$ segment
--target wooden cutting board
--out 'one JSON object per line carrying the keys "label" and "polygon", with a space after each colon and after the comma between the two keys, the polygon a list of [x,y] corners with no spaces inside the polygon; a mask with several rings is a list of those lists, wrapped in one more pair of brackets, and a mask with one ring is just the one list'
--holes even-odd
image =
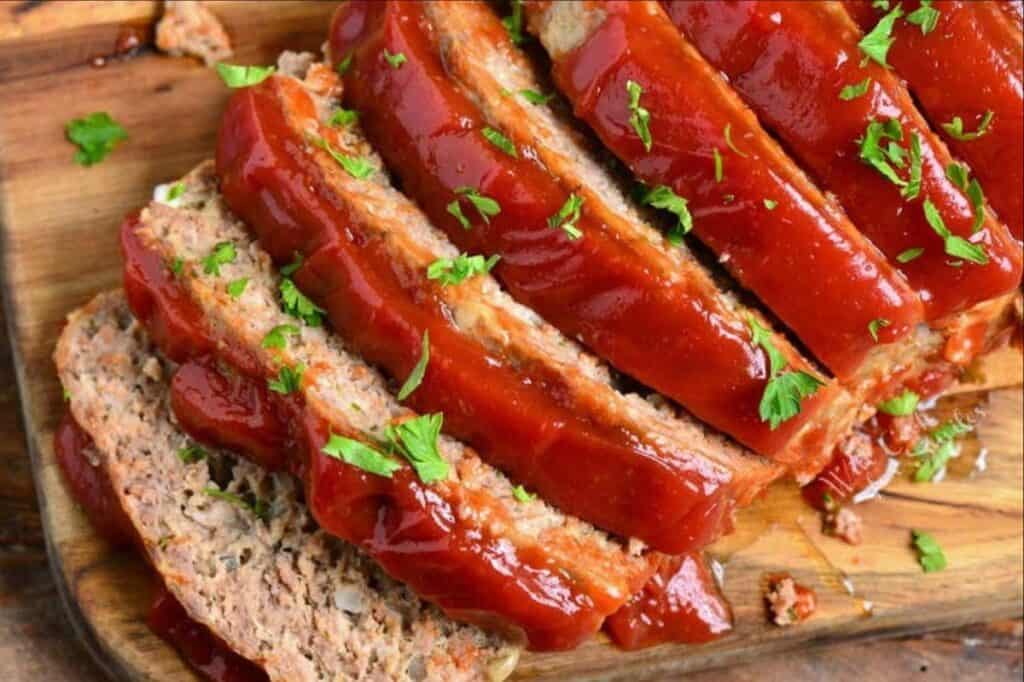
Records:
{"label": "wooden cutting board", "polygon": [[[194,680],[179,658],[144,626],[148,584],[141,562],[129,554],[113,552],[98,538],[66,495],[53,459],[50,437],[63,407],[50,356],[64,316],[98,291],[118,285],[120,277],[116,233],[121,216],[147,202],[153,185],[175,178],[211,152],[220,113],[228,94],[214,74],[195,61],[158,55],[148,46],[156,3],[48,3],[28,2],[0,4],[0,204],[4,294],[35,473],[52,563],[74,626],[95,656],[115,678],[130,680]],[[724,565],[725,591],[735,609],[736,632],[718,642],[700,647],[666,646],[626,655],[598,639],[571,653],[524,656],[518,674],[522,677],[631,680],[725,665],[826,642],[912,632],[1022,614],[1023,467],[1022,463],[1022,390],[1005,388],[986,395],[964,395],[949,399],[942,409],[966,411],[984,402],[989,415],[941,484],[914,484],[903,474],[880,497],[857,507],[865,522],[865,543],[855,548],[822,534],[819,520],[791,487],[780,486],[739,519],[738,532],[712,549]],[[270,63],[281,49],[318,49],[332,8],[330,3],[211,3],[237,42],[239,63]],[[95,111],[106,111],[125,126],[131,138],[100,164],[87,170],[72,163],[74,148],[62,138],[65,121]],[[761,596],[766,572],[787,571],[818,592],[819,611],[809,622],[786,630],[767,625]],[[922,574],[909,543],[911,528],[931,531],[945,549],[950,567],[942,573]],[[1022,371],[1019,353],[1005,353],[982,370],[989,385],[1019,386]],[[103,67],[91,65],[95,57],[109,55],[129,28],[142,38],[143,48],[132,58],[107,58]]]}

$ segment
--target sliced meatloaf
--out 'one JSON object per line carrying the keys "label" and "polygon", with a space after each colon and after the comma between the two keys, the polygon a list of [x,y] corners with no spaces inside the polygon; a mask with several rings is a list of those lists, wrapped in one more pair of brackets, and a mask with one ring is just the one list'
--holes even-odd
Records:
{"label": "sliced meatloaf", "polygon": [[[348,351],[339,338],[286,314],[281,306],[282,277],[272,269],[269,259],[219,197],[211,164],[203,164],[182,181],[183,192],[171,207],[156,201],[124,225],[123,238],[137,240],[156,258],[159,272],[147,272],[158,295],[172,291],[179,304],[191,306],[192,331],[170,339],[168,320],[184,319],[173,310],[153,308],[136,291],[139,255],[126,248],[129,298],[136,314],[176,359],[211,353],[262,383],[279,378],[282,367],[305,368],[290,395],[281,397],[285,409],[297,400],[301,408],[290,414],[303,455],[301,466],[313,512],[324,527],[363,547],[386,569],[456,617],[493,622],[525,631],[535,649],[570,647],[589,634],[646,580],[653,568],[637,543],[625,544],[537,500],[520,502],[510,481],[464,445],[443,435],[436,441],[444,472],[440,480],[424,482],[403,462],[391,477],[372,474],[324,453],[329,432],[376,449],[390,427],[417,417],[393,398],[381,376]],[[287,324],[295,329],[281,348],[265,343],[268,333]],[[223,244],[231,244],[232,259],[222,260],[214,274],[209,261]],[[245,280],[243,291],[229,292],[230,283]]]}
{"label": "sliced meatloaf", "polygon": [[[451,285],[430,278],[435,263],[456,260],[460,253],[408,198],[391,186],[356,123],[331,124],[341,111],[337,75],[323,63],[291,70],[286,62],[281,71],[300,72],[304,80],[279,74],[232,97],[221,130],[217,165],[223,196],[280,266],[286,266],[298,254],[303,260],[293,276],[306,293],[326,310],[335,331],[357,352],[401,383],[430,348],[422,381],[404,402],[420,412],[444,412],[445,431],[475,447],[481,457],[564,511],[625,537],[637,537],[656,549],[672,553],[703,546],[722,532],[735,505],[748,503],[782,468],[746,453],[683,415],[675,416],[613,386],[605,367],[527,308],[513,301],[485,272]],[[343,162],[364,164],[370,174],[354,174]]]}
{"label": "sliced meatloaf", "polygon": [[[177,453],[192,442],[176,425],[168,404],[167,380],[175,366],[162,357],[132,316],[120,291],[102,294],[70,315],[54,356],[74,416],[94,440],[97,457],[143,543],[150,562],[192,618],[206,625],[233,649],[266,670],[271,679],[291,682],[333,680],[504,679],[515,666],[517,648],[472,626],[455,623],[391,579],[354,548],[317,529],[291,476],[270,473],[224,452],[209,451],[205,460],[186,464]],[[270,511],[265,522],[247,509],[204,493],[211,488],[260,500]]]}

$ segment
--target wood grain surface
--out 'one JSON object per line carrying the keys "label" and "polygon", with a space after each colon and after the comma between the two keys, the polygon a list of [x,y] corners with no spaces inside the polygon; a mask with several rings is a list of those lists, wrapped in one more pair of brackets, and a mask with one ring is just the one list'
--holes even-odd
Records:
{"label": "wood grain surface", "polygon": [[[22,3],[0,5],[0,186],[5,298],[42,521],[60,590],[64,591],[75,628],[109,673],[124,679],[193,680],[178,658],[141,623],[149,583],[138,560],[108,551],[65,495],[51,456],[50,437],[62,404],[50,357],[63,316],[96,292],[119,283],[116,229],[122,215],[146,202],[153,185],[176,177],[209,153],[227,93],[216,77],[196,61],[158,56],[146,44],[132,57],[107,58],[100,68],[94,58],[109,54],[127,26],[147,37],[156,9],[153,3]],[[736,633],[705,647],[663,647],[625,655],[596,640],[571,654],[526,656],[519,672],[523,677],[632,679],[660,676],[756,660],[757,666],[732,670],[737,679],[781,675],[812,678],[827,671],[852,676],[889,666],[895,678],[922,667],[964,677],[1020,673],[1020,657],[1004,653],[1020,640],[1019,623],[1002,623],[964,635],[912,639],[913,647],[890,643],[869,647],[889,654],[863,658],[860,645],[846,645],[847,655],[773,656],[766,664],[764,655],[850,639],[894,635],[1020,615],[1022,608],[1022,397],[1019,388],[992,392],[977,446],[986,448],[984,471],[976,466],[980,450],[969,446],[942,484],[923,485],[900,479],[880,498],[859,506],[866,525],[865,543],[856,549],[822,534],[817,516],[802,505],[793,489],[782,485],[739,520],[739,532],[714,549],[725,564],[725,589],[736,611]],[[321,44],[331,3],[211,3],[239,45],[237,62],[269,63],[280,49],[315,49]],[[787,570],[819,592],[819,614],[798,628],[778,629],[766,625],[761,595],[765,572]],[[72,164],[73,148],[62,139],[66,120],[98,110],[107,111],[127,128],[130,138],[99,166],[86,169]],[[14,492],[26,526],[0,517],[3,533],[33,533],[35,568],[39,566],[39,527],[33,529],[24,458],[0,479]],[[946,572],[924,575],[909,544],[909,528],[929,529],[940,540],[951,563]],[[988,378],[1012,384],[1020,380],[1020,355],[1008,354]],[[991,655],[977,666],[958,637]],[[968,409],[976,400],[960,397],[949,408]],[[0,644],[0,672],[7,660],[6,642]],[[16,567],[3,580],[25,580]],[[962,651],[947,659],[935,652],[945,649]],[[48,656],[38,665],[57,670]],[[68,651],[52,651],[55,661]]]}

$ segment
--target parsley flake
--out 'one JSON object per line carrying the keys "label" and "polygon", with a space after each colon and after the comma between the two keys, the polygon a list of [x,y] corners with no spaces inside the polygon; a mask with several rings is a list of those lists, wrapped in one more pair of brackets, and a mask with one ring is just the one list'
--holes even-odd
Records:
{"label": "parsley flake", "polygon": [[951,233],[944,223],[943,219],[934,205],[929,199],[925,199],[923,208],[926,219],[931,228],[943,239],[945,251],[948,255],[980,265],[988,264],[989,260],[983,248]]}
{"label": "parsley flake", "polygon": [[484,127],[481,134],[492,144],[511,157],[518,158],[518,154],[515,146],[512,141],[499,131],[490,127]]}
{"label": "parsley flake", "polygon": [[918,553],[918,560],[922,568],[925,573],[940,571],[947,567],[947,560],[940,546],[933,536],[928,533],[916,530],[912,530],[913,544]]}
{"label": "parsley flake", "polygon": [[282,309],[288,314],[301,320],[310,327],[319,327],[322,323],[322,315],[326,312],[302,293],[290,278],[283,278],[279,285],[279,292],[281,297]]}
{"label": "parsley flake", "polygon": [[361,442],[337,435],[332,433],[321,451],[328,456],[346,463],[369,473],[387,478],[391,478],[394,472],[401,468],[401,464]]}
{"label": "parsley flake", "polygon": [[800,413],[802,400],[814,394],[823,383],[815,377],[803,371],[783,372],[789,363],[775,345],[770,330],[759,324],[753,316],[749,316],[748,320],[753,342],[765,351],[769,359],[770,374],[759,407],[759,413],[761,420],[769,423],[772,430],[776,429],[781,423]]}
{"label": "parsley flake", "polygon": [[724,177],[724,164],[723,159],[718,149],[714,147],[713,151],[714,173],[715,179],[717,183],[721,183]]}
{"label": "parsley flake", "polygon": [[920,6],[906,16],[906,21],[912,24],[919,26],[923,35],[927,35],[935,29],[941,13],[932,6],[932,0],[921,0]]}
{"label": "parsley flake", "polygon": [[763,201],[765,208],[770,211],[774,210],[778,206],[778,202],[774,200],[765,198]]}
{"label": "parsley flake", "polygon": [[417,389],[422,382],[429,360],[430,354],[429,333],[426,329],[423,334],[421,345],[421,354],[417,362],[401,387],[397,397],[398,401],[403,401]]}
{"label": "parsley flake", "polygon": [[869,89],[872,79],[871,77],[867,77],[862,81],[855,84],[845,86],[840,90],[839,98],[844,101],[849,101],[865,95]]}
{"label": "parsley flake", "polygon": [[649,127],[650,114],[648,110],[640,105],[640,98],[643,92],[643,88],[636,82],[632,80],[628,80],[626,84],[626,88],[629,99],[630,123],[643,144],[645,151],[650,152],[652,147],[653,142]]}
{"label": "parsley flake", "polygon": [[184,262],[181,257],[174,258],[169,267],[172,272],[176,275],[180,274],[183,270]]}
{"label": "parsley flake", "polygon": [[964,132],[964,121],[958,116],[954,116],[951,122],[941,124],[946,133],[958,141],[970,141],[978,139],[989,132],[989,128],[994,118],[994,112],[991,110],[987,110],[979,123],[978,128],[975,132]]}
{"label": "parsley flake", "polygon": [[913,454],[920,459],[917,469],[914,476],[914,481],[920,483],[933,481],[957,452],[956,439],[970,432],[974,427],[969,423],[957,419],[945,422],[915,444]]}
{"label": "parsley flake", "polygon": [[335,70],[342,77],[350,68],[353,62],[354,57],[354,53],[351,49],[342,60],[336,65]]}
{"label": "parsley flake", "polygon": [[282,324],[274,327],[265,335],[261,342],[261,347],[267,349],[282,349],[286,347],[287,343],[287,336],[299,335],[300,331],[295,325],[287,324]]}
{"label": "parsley flake", "polygon": [[[498,215],[501,211],[500,204],[495,200],[480,193],[477,189],[467,186],[455,188],[455,193],[460,196],[464,196],[475,208],[485,223],[490,223],[490,217]],[[447,206],[448,212],[458,218],[464,229],[470,229],[470,223],[462,213],[458,198]]]}
{"label": "parsley flake", "polygon": [[453,259],[445,258],[439,258],[429,265],[427,271],[427,279],[440,281],[441,286],[449,286],[459,284],[471,277],[489,273],[501,257],[496,254],[486,259],[481,255],[470,256],[464,252]]}
{"label": "parsley flake", "polygon": [[[909,151],[895,143],[903,140],[903,129],[898,119],[891,119],[883,123],[874,119],[869,123],[860,142],[860,159],[870,165],[891,182],[901,188],[901,196],[911,200],[919,195],[921,186],[922,158],[920,138],[916,132],[911,132],[910,137]],[[895,169],[906,167],[906,157],[910,160],[908,179],[903,179]],[[886,139],[891,140],[887,146],[882,146]]]}
{"label": "parsley flake", "polygon": [[980,184],[976,178],[969,178],[970,173],[966,166],[953,161],[946,169],[946,177],[966,194],[971,204],[974,214],[973,232],[977,232],[982,226],[985,220],[984,209],[985,196]]}
{"label": "parsley flake", "polygon": [[167,201],[172,202],[181,197],[186,192],[186,184],[182,181],[178,181],[170,187],[167,193]]}
{"label": "parsley flake", "polygon": [[733,152],[742,157],[747,158],[748,155],[744,153],[737,148],[733,142],[731,138],[731,123],[725,125],[724,132],[724,138],[729,149],[731,149]]}
{"label": "parsley flake", "polygon": [[284,266],[279,270],[283,277],[290,277],[302,266],[303,260],[303,256],[297,251],[293,253],[293,260],[288,265]]}
{"label": "parsley flake", "polygon": [[582,231],[577,228],[576,224],[580,217],[584,199],[572,192],[558,212],[554,215],[548,218],[548,226],[551,228],[559,228],[564,231],[569,238],[573,240],[579,239],[582,235]]}
{"label": "parsley flake", "polygon": [[268,387],[270,390],[280,394],[287,395],[299,390],[301,386],[302,377],[306,368],[304,364],[300,363],[293,368],[286,366],[281,366],[276,379],[268,379]]}
{"label": "parsley flake", "polygon": [[192,464],[204,460],[207,456],[207,452],[201,447],[195,444],[190,444],[179,448],[176,454],[179,460],[185,464]]}
{"label": "parsley flake", "polygon": [[241,277],[229,283],[226,288],[228,294],[234,299],[238,299],[244,292],[249,281],[249,277]]}
{"label": "parsley flake", "polygon": [[904,15],[901,5],[897,5],[894,9],[888,12],[876,25],[872,30],[863,37],[858,46],[865,55],[865,61],[870,59],[885,67],[889,67],[887,60],[887,54],[895,39],[891,36],[896,20]]}
{"label": "parsley flake", "polygon": [[234,262],[237,255],[236,248],[232,242],[226,241],[216,244],[211,253],[202,260],[204,273],[216,276],[220,276],[220,267]]}
{"label": "parsley flake", "polygon": [[910,390],[904,390],[901,394],[879,404],[878,409],[879,411],[892,416],[909,416],[916,410],[920,399],[917,393]]}
{"label": "parsley flake", "polygon": [[677,217],[676,225],[668,232],[667,237],[668,241],[676,246],[682,243],[683,236],[689,233],[693,227],[693,219],[688,207],[688,200],[676,194],[667,186],[659,185],[643,193],[639,200],[641,204],[668,211]]}
{"label": "parsley flake", "polygon": [[212,485],[207,487],[203,490],[204,494],[212,498],[227,502],[241,509],[249,511],[265,522],[269,520],[270,516],[270,509],[266,502],[256,499],[249,499],[240,495],[226,491],[221,490]]}
{"label": "parsley flake", "polygon": [[878,333],[879,329],[890,326],[890,321],[884,318],[877,318],[870,321],[868,325],[868,329],[871,336],[876,343],[878,343]]}
{"label": "parsley flake", "polygon": [[529,102],[536,105],[544,105],[551,101],[556,95],[555,93],[544,94],[528,89],[519,90],[520,95]]}
{"label": "parsley flake", "polygon": [[322,138],[312,138],[311,140],[314,145],[328,152],[335,161],[353,178],[362,180],[372,175],[375,169],[373,165],[367,159],[360,157],[354,157],[343,154],[337,150],[327,141]]}
{"label": "parsley flake", "polygon": [[259,84],[275,72],[275,66],[235,65],[221,62],[216,65],[216,69],[223,82],[230,88],[241,88]]}
{"label": "parsley flake", "polygon": [[513,489],[513,496],[518,502],[525,503],[533,501],[537,496],[528,492],[522,485],[516,485]]}
{"label": "parsley flake", "polygon": [[912,261],[921,256],[924,252],[924,248],[919,247],[915,247],[906,250],[897,255],[896,258],[899,263],[904,264]]}
{"label": "parsley flake", "polygon": [[88,167],[102,161],[115,147],[120,142],[127,139],[127,134],[124,128],[111,118],[107,112],[95,112],[83,118],[70,120],[65,127],[65,134],[68,140],[79,147],[73,160],[80,165]]}
{"label": "parsley flake", "polygon": [[523,31],[523,17],[522,0],[512,0],[512,15],[501,18],[501,22],[505,28],[511,41],[516,45],[520,45],[524,42],[525,38]]}
{"label": "parsley flake", "polygon": [[359,118],[359,111],[342,108],[340,108],[334,112],[328,121],[328,125],[335,127],[347,127],[357,122]]}
{"label": "parsley flake", "polygon": [[383,57],[392,68],[397,69],[401,67],[407,60],[406,56],[401,52],[393,54],[391,53],[385,48],[382,54]]}
{"label": "parsley flake", "polygon": [[407,459],[416,471],[420,479],[426,483],[447,479],[449,468],[448,462],[442,458],[438,449],[438,439],[443,421],[443,415],[438,413],[421,416],[388,426],[385,435],[390,445]]}

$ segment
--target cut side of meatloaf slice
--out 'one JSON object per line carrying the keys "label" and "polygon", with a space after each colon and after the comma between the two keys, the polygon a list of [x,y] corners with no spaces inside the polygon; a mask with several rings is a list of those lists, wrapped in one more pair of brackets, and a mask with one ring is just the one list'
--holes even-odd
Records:
{"label": "cut side of meatloaf slice", "polygon": [[[393,476],[370,473],[344,458],[327,455],[328,433],[373,449],[386,439],[390,428],[419,417],[395,401],[381,376],[350,352],[338,337],[287,314],[282,307],[282,291],[292,289],[218,195],[211,164],[203,164],[182,181],[184,190],[172,206],[155,202],[125,223],[122,234],[126,258],[126,285],[134,312],[172,357],[182,361],[210,353],[260,384],[280,380],[282,368],[306,368],[278,404],[288,410],[293,400],[301,405],[288,413],[312,512],[325,529],[361,546],[390,573],[455,617],[525,631],[534,649],[568,648],[595,632],[603,620],[644,583],[655,567],[639,543],[616,539],[537,500],[521,501],[512,482],[463,444],[441,434],[436,442],[443,473],[438,480],[423,481],[402,458],[392,459]],[[172,340],[167,321],[175,316],[137,292],[139,262],[132,243],[140,244],[157,266],[145,274],[154,292],[172,292],[196,324]],[[287,326],[293,329],[279,348],[265,342],[269,333]],[[211,260],[228,250],[232,255],[211,268]],[[244,290],[232,292],[231,283],[245,281]]]}
{"label": "cut side of meatloaf slice", "polygon": [[[121,292],[99,294],[92,302],[70,315],[54,356],[74,416],[93,439],[97,457],[141,539],[149,561],[193,619],[205,625],[237,652],[265,669],[271,679],[291,682],[333,680],[457,680],[504,679],[515,666],[518,650],[500,638],[451,620],[388,577],[359,551],[316,528],[295,481],[286,474],[274,474],[225,452],[209,451],[205,460],[186,464],[177,453],[193,442],[180,430],[169,407],[167,380],[176,367],[161,355],[132,316]],[[269,511],[264,520],[245,508],[203,492],[210,489],[260,500]]]}

